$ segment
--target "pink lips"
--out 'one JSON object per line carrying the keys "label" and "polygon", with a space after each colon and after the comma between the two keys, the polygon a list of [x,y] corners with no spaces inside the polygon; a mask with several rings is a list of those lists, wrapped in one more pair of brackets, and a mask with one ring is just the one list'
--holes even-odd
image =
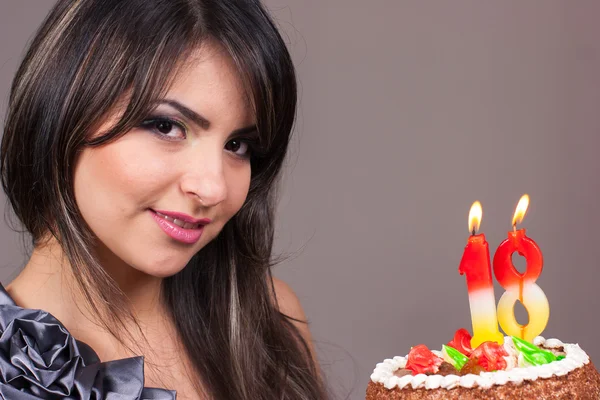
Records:
{"label": "pink lips", "polygon": [[[174,212],[158,210],[149,210],[160,228],[169,236],[174,239],[183,243],[190,244],[196,243],[200,238],[203,232],[204,226],[212,221],[209,219],[197,219],[185,214]],[[173,219],[174,219],[191,224],[199,224],[199,227],[189,228],[184,228],[158,215],[157,212]]]}

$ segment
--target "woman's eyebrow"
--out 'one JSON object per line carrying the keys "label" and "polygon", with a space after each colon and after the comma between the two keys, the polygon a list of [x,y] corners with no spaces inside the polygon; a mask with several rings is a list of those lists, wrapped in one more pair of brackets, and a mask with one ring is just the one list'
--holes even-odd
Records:
{"label": "woman's eyebrow", "polygon": [[258,134],[258,130],[256,125],[251,125],[253,126],[250,126],[234,130],[231,134],[230,136],[241,136],[245,135]]}
{"label": "woman's eyebrow", "polygon": [[[156,102],[157,105],[165,104],[175,109],[179,112],[185,117],[191,120],[196,124],[204,129],[208,129],[211,125],[210,121],[196,112],[180,103],[174,100],[167,99],[163,99]],[[234,130],[231,134],[233,136],[241,135],[257,131],[257,125],[252,125],[250,126]]]}
{"label": "woman's eyebrow", "polygon": [[164,104],[169,106],[175,109],[179,112],[185,117],[189,119],[199,126],[207,130],[210,126],[210,121],[194,111],[180,103],[174,100],[164,99],[156,102],[155,104],[158,105]]}

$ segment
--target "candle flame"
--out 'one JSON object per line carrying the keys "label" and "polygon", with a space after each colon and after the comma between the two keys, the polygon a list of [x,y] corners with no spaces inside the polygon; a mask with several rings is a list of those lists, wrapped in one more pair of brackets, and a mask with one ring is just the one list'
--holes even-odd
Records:
{"label": "candle flame", "polygon": [[519,201],[514,214],[512,222],[514,228],[516,225],[521,223],[525,216],[529,205],[529,196],[526,194],[524,194]]}
{"label": "candle flame", "polygon": [[479,229],[482,217],[482,207],[480,201],[475,201],[472,205],[469,214],[468,222],[469,228],[469,232],[475,234]]}

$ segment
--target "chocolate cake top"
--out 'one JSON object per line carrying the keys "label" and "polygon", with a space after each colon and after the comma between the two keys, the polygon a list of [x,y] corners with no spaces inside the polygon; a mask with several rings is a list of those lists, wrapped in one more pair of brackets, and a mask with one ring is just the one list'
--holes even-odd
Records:
{"label": "chocolate cake top", "polygon": [[[469,374],[463,376],[453,375],[430,375],[420,374],[414,375],[396,376],[393,372],[406,366],[407,357],[395,357],[391,359],[387,359],[377,365],[371,377],[372,383],[379,383],[388,389],[398,388],[427,389],[452,389],[458,387],[471,388],[476,387],[489,388],[495,385],[504,385],[510,382],[517,384],[527,381],[534,381],[538,379],[545,379],[555,376],[562,376],[589,363],[589,356],[576,344],[566,344],[557,339],[550,339],[546,340],[542,337],[538,337],[534,340],[534,344],[543,348],[560,350],[564,351],[566,357],[562,360],[536,366],[514,366],[510,369],[492,372],[483,372],[479,375]],[[510,337],[506,337],[504,345],[509,354],[515,354],[516,350]]]}

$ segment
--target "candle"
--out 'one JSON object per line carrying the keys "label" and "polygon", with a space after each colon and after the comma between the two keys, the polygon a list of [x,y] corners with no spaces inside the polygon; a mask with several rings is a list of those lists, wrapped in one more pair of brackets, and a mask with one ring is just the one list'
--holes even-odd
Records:
{"label": "candle", "polygon": [[503,344],[504,336],[499,332],[496,314],[496,304],[492,280],[489,250],[484,234],[477,234],[482,216],[482,210],[480,202],[476,202],[472,205],[469,215],[469,230],[472,234],[468,239],[459,268],[459,273],[466,275],[473,330],[473,336],[471,340],[471,345],[474,350],[483,342],[491,341]]}
{"label": "candle", "polygon": [[[518,203],[513,219],[513,231],[508,233],[508,238],[501,243],[495,254],[493,262],[495,276],[502,287],[506,290],[498,304],[498,317],[501,328],[508,335],[517,337],[530,342],[544,330],[549,318],[549,303],[542,289],[535,283],[542,271],[543,263],[542,254],[537,244],[525,234],[525,229],[517,229],[517,224],[521,223],[526,213],[530,198],[525,194]],[[529,320],[526,325],[520,325],[516,320],[514,313],[514,305],[519,300],[528,312]],[[527,267],[525,273],[520,273],[514,266],[512,262],[512,255],[515,251],[525,258]]]}

